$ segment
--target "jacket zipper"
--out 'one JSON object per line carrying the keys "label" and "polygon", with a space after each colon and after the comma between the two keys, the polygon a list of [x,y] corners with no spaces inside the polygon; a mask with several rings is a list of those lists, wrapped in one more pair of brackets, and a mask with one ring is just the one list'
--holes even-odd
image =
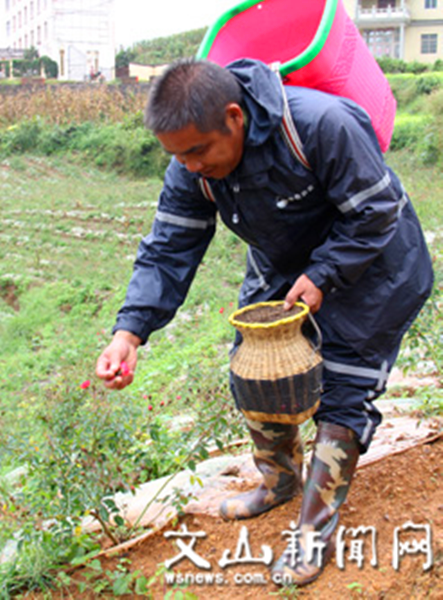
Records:
{"label": "jacket zipper", "polygon": [[234,206],[233,213],[231,219],[233,224],[236,225],[239,223],[240,219],[238,211],[238,195],[240,191],[240,186],[238,182],[237,182],[232,185],[232,190],[234,193]]}

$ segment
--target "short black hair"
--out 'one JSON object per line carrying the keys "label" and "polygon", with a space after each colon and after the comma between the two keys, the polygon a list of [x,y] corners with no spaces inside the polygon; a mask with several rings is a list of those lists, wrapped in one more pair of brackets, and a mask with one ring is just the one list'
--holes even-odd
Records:
{"label": "short black hair", "polygon": [[210,61],[193,59],[184,59],[172,63],[159,78],[155,80],[150,91],[145,113],[145,125],[155,133],[161,133],[177,131],[193,124],[200,132],[204,133],[214,130],[227,131],[225,120],[226,116],[225,109],[229,103],[241,104],[242,95],[240,86],[233,74],[224,68]]}

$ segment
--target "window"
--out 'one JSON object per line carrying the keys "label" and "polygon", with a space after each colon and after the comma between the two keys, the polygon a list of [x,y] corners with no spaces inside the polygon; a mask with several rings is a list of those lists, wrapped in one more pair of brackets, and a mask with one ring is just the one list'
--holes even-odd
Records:
{"label": "window", "polygon": [[437,0],[425,0],[425,9],[433,9],[437,8]]}
{"label": "window", "polygon": [[385,29],[387,30],[378,29],[376,30],[364,30],[362,34],[367,46],[375,57],[379,57],[388,56],[394,58],[400,58],[400,44],[399,29]]}
{"label": "window", "polygon": [[437,54],[437,42],[438,38],[437,34],[421,34],[421,54]]}

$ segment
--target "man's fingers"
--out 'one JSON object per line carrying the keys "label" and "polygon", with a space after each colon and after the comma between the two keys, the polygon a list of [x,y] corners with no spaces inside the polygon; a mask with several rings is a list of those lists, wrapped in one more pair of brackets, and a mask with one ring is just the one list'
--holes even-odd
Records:
{"label": "man's fingers", "polygon": [[141,339],[128,332],[121,331],[116,333],[112,342],[102,353],[97,361],[96,370],[96,375],[104,381],[104,385],[109,389],[122,389],[132,383],[137,361],[137,349],[141,342]]}
{"label": "man's fingers", "polygon": [[284,310],[290,310],[298,300],[299,299],[298,295],[291,294],[288,294],[285,299],[284,304]]}
{"label": "man's fingers", "polygon": [[121,375],[113,376],[110,378],[104,380],[104,386],[110,389],[120,390],[131,384],[134,378],[132,372],[130,375],[122,376]]}
{"label": "man's fingers", "polygon": [[286,296],[284,306],[284,310],[290,310],[297,300],[301,300],[307,304],[313,314],[320,309],[323,299],[323,294],[320,289],[316,287],[314,283],[305,275],[301,275],[297,280]]}
{"label": "man's fingers", "polygon": [[304,292],[304,288],[299,284],[299,279],[297,281],[287,294],[285,298],[284,305],[284,310],[290,310],[299,299],[300,299]]}
{"label": "man's fingers", "polygon": [[99,357],[96,367],[96,373],[98,377],[107,380],[114,378],[119,368],[119,362],[111,359],[107,353],[105,353]]}

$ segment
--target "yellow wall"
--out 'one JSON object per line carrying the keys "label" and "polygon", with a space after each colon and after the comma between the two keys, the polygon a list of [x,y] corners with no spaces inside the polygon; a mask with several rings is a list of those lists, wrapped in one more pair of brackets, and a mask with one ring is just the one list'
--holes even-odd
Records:
{"label": "yellow wall", "polygon": [[425,19],[443,19],[443,0],[437,0],[437,8],[433,9],[425,9],[425,0],[408,0],[407,4],[409,8],[410,13],[413,20],[420,19],[420,20]]}
{"label": "yellow wall", "polygon": [[166,67],[166,65],[156,66],[141,65],[133,63],[130,63],[129,68],[129,73],[130,77],[137,77],[139,81],[149,81],[154,77],[159,76]]}
{"label": "yellow wall", "polygon": [[[425,63],[434,63],[437,59],[443,57],[443,25],[438,26],[430,26],[408,27],[405,32],[405,37],[404,60],[408,62],[413,61],[417,61]],[[436,32],[438,36],[438,46],[436,54],[421,54],[421,34],[435,34]]]}

